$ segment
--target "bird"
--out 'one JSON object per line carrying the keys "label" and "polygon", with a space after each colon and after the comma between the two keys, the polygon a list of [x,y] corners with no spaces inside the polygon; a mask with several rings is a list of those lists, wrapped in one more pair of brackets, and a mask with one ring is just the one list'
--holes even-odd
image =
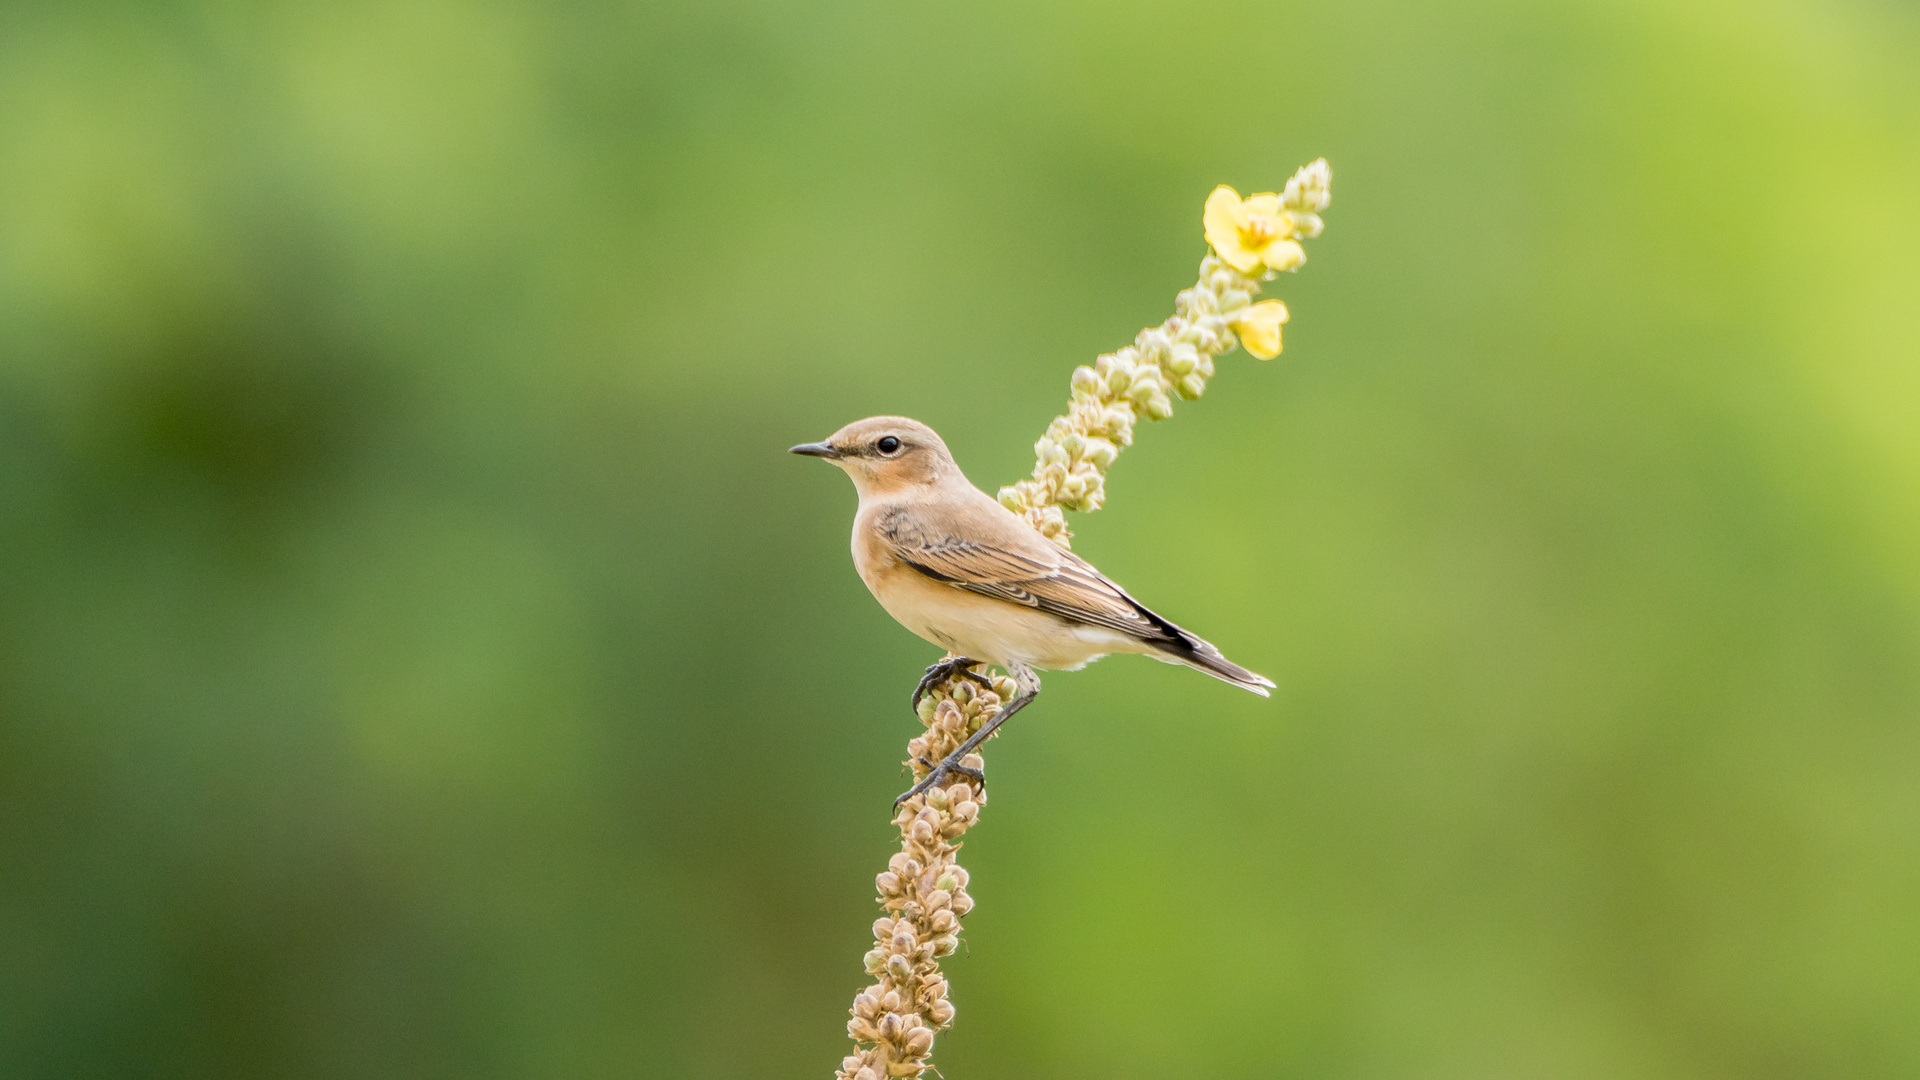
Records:
{"label": "bird", "polygon": [[903,627],[948,652],[948,658],[929,667],[910,700],[913,706],[935,685],[957,676],[992,685],[972,669],[982,663],[998,664],[1013,678],[1017,695],[943,761],[930,763],[927,776],[895,800],[896,805],[955,774],[984,783],[979,771],[961,765],[965,756],[1039,695],[1039,670],[1076,670],[1109,654],[1138,654],[1187,666],[1266,698],[1275,683],[1228,660],[1215,646],[1153,612],[1085,560],[1055,543],[968,480],[939,436],[927,425],[901,416],[875,416],[850,423],[823,441],[792,446],[789,453],[825,459],[848,473],[860,498],[852,531],[852,556],[858,573],[879,604]]}

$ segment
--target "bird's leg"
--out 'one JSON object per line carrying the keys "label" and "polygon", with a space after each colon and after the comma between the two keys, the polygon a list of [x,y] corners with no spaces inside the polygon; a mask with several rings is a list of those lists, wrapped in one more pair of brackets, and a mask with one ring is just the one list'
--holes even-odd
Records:
{"label": "bird's leg", "polygon": [[956,656],[947,658],[928,667],[911,698],[910,707],[916,711],[921,700],[928,692],[940,684],[956,677],[969,679],[988,689],[992,689],[992,682],[984,676],[971,670],[972,666],[982,662],[963,656]]}
{"label": "bird's leg", "polygon": [[1036,690],[1019,696],[1005,706],[991,719],[950,754],[932,766],[927,775],[894,801],[897,805],[939,783],[950,775],[961,775],[983,786],[985,782],[983,771],[960,764],[978,745],[993,734],[1008,718],[1031,702],[1038,695]]}
{"label": "bird's leg", "polygon": [[1009,665],[1010,670],[1019,688],[1019,694],[1004,706],[978,730],[938,763],[932,765],[927,775],[895,800],[895,806],[935,785],[950,775],[962,775],[985,788],[984,771],[960,765],[964,758],[995,732],[1008,719],[1035,699],[1040,689],[1039,681],[1033,670],[1022,665]]}
{"label": "bird's leg", "polygon": [[[937,765],[923,757],[915,759],[929,768],[929,777],[937,776],[941,779],[951,776],[963,777],[984,788],[985,780],[984,770],[957,764],[948,765],[944,762],[953,760],[952,756]],[[926,788],[916,784],[916,788],[896,798],[895,805]],[[927,788],[935,785],[923,781]]]}

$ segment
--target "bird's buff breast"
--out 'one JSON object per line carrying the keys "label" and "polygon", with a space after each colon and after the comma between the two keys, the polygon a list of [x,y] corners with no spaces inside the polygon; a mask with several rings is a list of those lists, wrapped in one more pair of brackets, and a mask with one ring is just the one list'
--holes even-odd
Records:
{"label": "bird's buff breast", "polygon": [[904,563],[889,559],[866,562],[860,569],[864,581],[885,610],[908,630],[947,651],[1004,666],[1017,663],[1044,670],[1072,670],[1109,653],[1142,651],[1134,641],[1100,628],[1073,623],[1039,611],[986,597],[929,578]]}

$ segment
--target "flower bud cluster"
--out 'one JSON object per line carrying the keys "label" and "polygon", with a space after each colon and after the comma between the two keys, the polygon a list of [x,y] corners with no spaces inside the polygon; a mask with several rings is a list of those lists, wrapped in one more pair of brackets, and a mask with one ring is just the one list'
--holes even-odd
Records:
{"label": "flower bud cluster", "polygon": [[1281,196],[1282,205],[1292,219],[1295,238],[1310,239],[1320,236],[1324,225],[1318,215],[1330,206],[1330,168],[1325,159],[1319,159],[1297,171],[1287,184]]}
{"label": "flower bud cluster", "polygon": [[[875,881],[884,915],[873,924],[875,946],[864,956],[864,968],[876,980],[855,996],[847,1032],[862,1048],[843,1059],[839,1080],[883,1080],[890,1077],[917,1077],[928,1068],[936,1033],[951,1024],[956,1014],[937,961],[958,948],[961,919],[974,908],[966,871],[955,860],[960,838],[977,820],[986,798],[984,787],[960,777],[950,784],[932,787],[900,804],[893,822],[901,831],[901,849]],[[1001,675],[990,691],[960,677],[935,687],[917,708],[926,731],[909,742],[909,763],[917,780],[926,776],[930,763],[943,759],[996,714],[1016,692],[1013,680]],[[979,754],[968,754],[963,764],[979,770],[984,764]]]}
{"label": "flower bud cluster", "polygon": [[[1071,545],[1063,510],[1094,511],[1104,505],[1106,472],[1122,449],[1132,444],[1136,422],[1171,418],[1174,399],[1197,400],[1214,374],[1214,359],[1234,349],[1245,335],[1248,350],[1265,360],[1279,351],[1279,325],[1286,320],[1286,309],[1278,301],[1254,302],[1263,281],[1273,278],[1273,270],[1255,266],[1259,276],[1237,269],[1212,250],[1200,265],[1198,282],[1176,296],[1176,314],[1158,326],[1142,331],[1131,345],[1074,369],[1069,412],[1055,418],[1035,446],[1036,464],[1030,477],[1000,490],[1000,502],[1064,548]],[[1298,170],[1279,199],[1289,240],[1318,236],[1324,226],[1318,215],[1329,203],[1330,172],[1324,159]]]}

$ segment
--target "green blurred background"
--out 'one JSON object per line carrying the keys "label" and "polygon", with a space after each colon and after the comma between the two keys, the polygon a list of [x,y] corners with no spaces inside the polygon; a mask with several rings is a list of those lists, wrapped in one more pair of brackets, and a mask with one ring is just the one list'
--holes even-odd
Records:
{"label": "green blurred background", "polygon": [[1272,702],[1133,657],[1060,676],[992,749],[993,803],[965,849],[980,905],[950,971],[960,1018],[935,1055],[948,1077],[1920,1077],[1920,63],[1920,10],[1905,2],[802,4],[479,0],[319,3],[9,4],[0,15],[0,1077],[825,1077],[841,1057],[911,721],[904,696],[934,651],[890,622],[851,571],[847,480],[783,449],[879,411],[929,421],[987,489],[1021,476],[1073,368],[1165,317],[1202,255],[1200,204],[1215,183],[1266,190],[1320,154],[1334,164],[1334,203],[1306,271],[1275,284],[1295,314],[1281,360],[1224,359],[1209,396],[1141,433],[1076,547],[1152,604],[1281,684]]}

